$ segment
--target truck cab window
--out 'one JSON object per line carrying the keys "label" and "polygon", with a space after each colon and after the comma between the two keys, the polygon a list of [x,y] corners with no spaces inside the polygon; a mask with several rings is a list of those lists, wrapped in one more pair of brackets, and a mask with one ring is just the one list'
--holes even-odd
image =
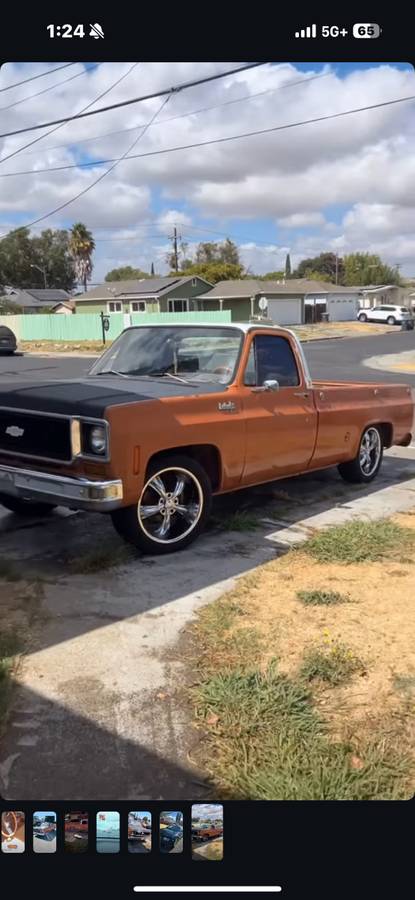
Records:
{"label": "truck cab window", "polygon": [[250,352],[245,373],[245,384],[261,386],[267,380],[277,380],[281,387],[294,387],[300,384],[298,369],[294,355],[288,340],[279,336],[263,335],[257,335],[254,339]]}

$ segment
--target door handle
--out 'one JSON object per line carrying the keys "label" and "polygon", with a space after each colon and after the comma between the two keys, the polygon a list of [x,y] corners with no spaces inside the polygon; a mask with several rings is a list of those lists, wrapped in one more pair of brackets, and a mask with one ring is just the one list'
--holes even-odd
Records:
{"label": "door handle", "polygon": [[294,396],[299,397],[305,398],[309,398],[309,392],[305,391],[304,392],[300,391],[298,392],[294,392]]}

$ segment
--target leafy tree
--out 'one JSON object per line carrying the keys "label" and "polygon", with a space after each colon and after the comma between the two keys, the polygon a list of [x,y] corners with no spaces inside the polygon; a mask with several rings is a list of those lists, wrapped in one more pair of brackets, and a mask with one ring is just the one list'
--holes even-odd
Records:
{"label": "leafy tree", "polygon": [[238,247],[228,237],[224,242],[220,243],[216,242],[202,242],[197,245],[195,256],[194,264],[209,264],[218,262],[233,265],[240,266],[241,264]]}
{"label": "leafy tree", "polygon": [[0,286],[10,285],[17,288],[23,288],[33,286],[34,272],[31,268],[34,258],[31,242],[29,229],[25,228],[18,228],[9,233],[0,243]]}
{"label": "leafy tree", "polygon": [[285,279],[285,272],[281,270],[273,271],[257,276],[252,277],[262,280],[273,280],[277,281]]}
{"label": "leafy tree", "polygon": [[310,278],[310,272],[315,278],[317,274],[320,281],[323,275],[328,276],[328,279],[334,283],[336,280],[336,264],[337,266],[337,279],[339,284],[344,284],[344,261],[338,257],[336,263],[336,254],[331,252],[325,252],[313,258],[306,258],[300,262],[294,274],[295,278]]}
{"label": "leafy tree", "polygon": [[385,264],[377,254],[361,253],[358,252],[344,256],[344,266],[345,272],[343,284],[348,285],[389,284],[400,284],[400,278],[398,270]]}
{"label": "leafy tree", "polygon": [[19,314],[23,312],[23,308],[16,303],[13,303],[13,298],[6,295],[0,297],[0,315],[6,315],[10,314],[15,315]]}
{"label": "leafy tree", "polygon": [[76,276],[74,262],[71,256],[69,246],[69,236],[67,230],[58,230],[46,229],[38,236],[32,237],[28,228],[18,228],[9,233],[0,243],[0,286],[10,285],[19,289],[44,288],[44,271],[48,286],[72,291],[76,282]]}
{"label": "leafy tree", "polygon": [[327,274],[319,272],[320,271],[307,270],[307,274],[304,277],[311,281],[318,281],[322,282],[333,283],[331,277]]}
{"label": "leafy tree", "polygon": [[241,262],[239,252],[237,245],[228,238],[219,245],[219,261],[227,264],[240,266]]}
{"label": "leafy tree", "polygon": [[[182,274],[189,275],[198,275],[213,284],[223,280],[237,280],[243,277],[244,270],[241,264],[237,265],[223,262],[210,262],[212,263],[193,264],[184,270]],[[175,274],[173,271],[171,274]]]}
{"label": "leafy tree", "polygon": [[[70,292],[74,289],[76,282],[76,273],[73,259],[71,255],[69,243],[69,234],[67,230],[58,230],[46,229],[39,235],[31,238],[33,255],[37,265],[46,272],[47,287],[66,289]],[[32,286],[34,282],[35,277],[39,287],[44,287],[44,274],[38,270],[32,268]]]}
{"label": "leafy tree", "polygon": [[285,275],[288,279],[289,278],[291,274],[291,264],[290,255],[288,252],[286,256],[285,269]]}
{"label": "leafy tree", "polygon": [[95,249],[95,242],[92,234],[83,223],[78,222],[71,227],[70,234],[70,251],[73,257],[75,265],[75,270],[78,279],[83,285],[85,293],[87,289],[87,283],[91,278],[93,268],[92,255]]}
{"label": "leafy tree", "polygon": [[[125,280],[137,280],[145,278],[146,279],[150,277],[149,273],[145,272],[138,268],[137,269],[129,265],[117,268],[116,268],[108,272],[105,277],[105,282],[111,282]],[[153,270],[152,274],[154,274]]]}

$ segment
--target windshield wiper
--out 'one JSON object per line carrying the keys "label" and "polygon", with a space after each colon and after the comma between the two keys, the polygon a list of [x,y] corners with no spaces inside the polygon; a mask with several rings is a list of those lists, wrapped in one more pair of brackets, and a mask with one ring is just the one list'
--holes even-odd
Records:
{"label": "windshield wiper", "polygon": [[116,370],[112,369],[108,369],[108,370],[98,372],[92,377],[97,377],[99,376],[111,374],[126,378],[130,377],[128,374],[120,372]]}
{"label": "windshield wiper", "polygon": [[179,382],[186,384],[191,384],[193,383],[177,375],[171,373],[167,371],[159,370],[160,371],[154,370],[156,371],[151,371],[147,374],[151,377],[168,377]]}

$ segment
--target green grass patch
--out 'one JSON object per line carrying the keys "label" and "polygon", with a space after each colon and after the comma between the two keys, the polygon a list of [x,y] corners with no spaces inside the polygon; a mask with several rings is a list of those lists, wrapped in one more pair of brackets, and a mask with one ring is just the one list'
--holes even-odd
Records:
{"label": "green grass patch", "polygon": [[386,519],[375,522],[367,522],[357,521],[334,527],[321,531],[300,547],[301,551],[307,553],[320,562],[335,562],[348,563],[371,562],[387,558],[399,559],[407,562],[406,555],[415,549],[415,531]]}
{"label": "green grass patch", "polygon": [[216,670],[220,667],[227,670],[236,665],[244,669],[256,664],[261,658],[261,639],[254,628],[246,627],[243,622],[244,611],[239,602],[230,595],[225,596],[205,607],[200,611],[195,631],[200,649],[199,665],[203,661],[203,668],[206,673]]}
{"label": "green grass patch", "polygon": [[[275,662],[265,673],[240,671],[218,672],[199,685],[194,693],[198,721],[208,730],[208,738],[204,745],[205,765],[220,796],[233,799],[290,800],[312,800],[403,799],[406,795],[408,775],[411,767],[410,759],[396,752],[382,740],[357,748],[344,742],[332,743],[314,708],[310,691],[302,682],[279,674]],[[353,763],[357,753],[362,762],[357,768]],[[215,724],[209,730],[209,721]]]}
{"label": "green grass patch", "polygon": [[320,680],[330,685],[334,686],[346,683],[356,674],[364,674],[366,670],[363,662],[344,644],[330,640],[327,647],[311,649],[305,654],[300,671],[300,677],[306,681]]}
{"label": "green grass patch", "polygon": [[349,595],[345,595],[335,591],[314,590],[312,591],[297,591],[296,594],[297,598],[301,600],[305,605],[335,605],[350,602],[350,598]]}
{"label": "green grass patch", "polygon": [[0,631],[0,729],[4,723],[10,698],[11,686],[11,675],[16,655],[19,651],[20,647],[20,642],[17,636],[14,632]]}
{"label": "green grass patch", "polygon": [[226,516],[221,517],[217,516],[212,517],[212,524],[218,529],[222,531],[245,532],[253,531],[259,527],[258,517],[247,511],[237,511]]}
{"label": "green grass patch", "polygon": [[0,560],[0,578],[6,581],[10,582],[14,582],[22,580],[23,576],[16,563],[10,561],[4,560]]}
{"label": "green grass patch", "polygon": [[104,546],[93,548],[86,554],[76,557],[66,559],[65,566],[70,574],[88,574],[97,573],[131,561],[138,558],[133,548],[126,544],[123,544],[118,547],[112,545],[107,548]]}

